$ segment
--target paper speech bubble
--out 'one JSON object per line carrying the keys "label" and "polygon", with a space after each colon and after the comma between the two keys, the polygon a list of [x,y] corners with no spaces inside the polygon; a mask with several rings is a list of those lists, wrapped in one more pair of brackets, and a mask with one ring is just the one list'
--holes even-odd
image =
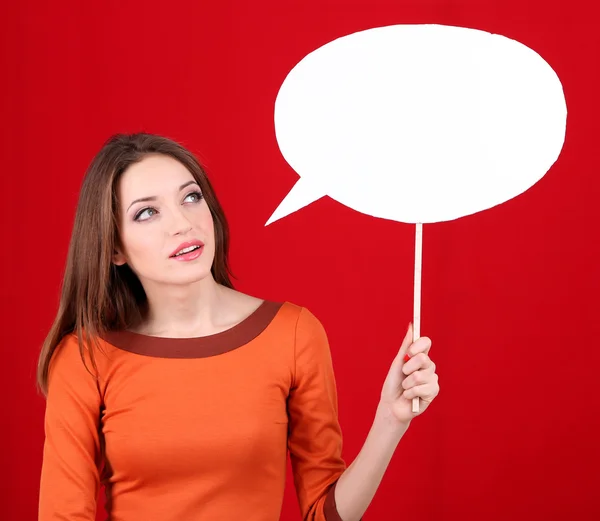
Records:
{"label": "paper speech bubble", "polygon": [[520,194],[539,181],[557,159],[564,143],[567,111],[562,86],[555,72],[537,53],[515,40],[474,29],[435,25],[396,25],[365,30],[334,40],[304,57],[289,73],[278,92],[274,113],[276,137],[283,157],[301,177],[267,222],[266,226],[326,195],[349,207],[368,215],[409,223],[442,222],[494,207]]}

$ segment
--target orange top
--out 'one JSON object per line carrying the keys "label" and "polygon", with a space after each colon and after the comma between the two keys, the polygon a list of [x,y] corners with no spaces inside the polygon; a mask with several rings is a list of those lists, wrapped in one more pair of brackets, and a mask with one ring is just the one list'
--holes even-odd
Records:
{"label": "orange top", "polygon": [[103,353],[97,353],[98,379],[87,372],[81,360],[75,334],[66,335],[51,360],[45,418],[45,439],[39,503],[39,521],[63,520],[94,521],[100,483],[106,486],[106,508],[110,521],[201,521],[278,521],[284,492],[288,448],[302,518],[317,521],[341,521],[335,506],[334,488],[346,466],[341,456],[342,435],[337,415],[337,394],[329,344],[322,323],[307,309],[291,303],[264,302],[254,313],[229,330],[201,338],[160,338],[123,331],[109,333],[102,338]]}

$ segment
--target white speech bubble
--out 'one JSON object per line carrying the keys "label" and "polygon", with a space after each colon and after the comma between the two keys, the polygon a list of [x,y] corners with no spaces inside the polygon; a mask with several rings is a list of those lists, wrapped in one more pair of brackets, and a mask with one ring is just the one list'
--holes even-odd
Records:
{"label": "white speech bubble", "polygon": [[349,207],[368,215],[409,223],[444,222],[490,208],[521,194],[538,181],[558,158],[564,142],[567,112],[562,86],[555,72],[537,53],[515,40],[474,29],[436,25],[396,25],[365,30],[335,40],[306,55],[289,73],[279,91],[275,105],[275,133],[281,153],[300,178],[267,222],[266,226],[326,195]]}

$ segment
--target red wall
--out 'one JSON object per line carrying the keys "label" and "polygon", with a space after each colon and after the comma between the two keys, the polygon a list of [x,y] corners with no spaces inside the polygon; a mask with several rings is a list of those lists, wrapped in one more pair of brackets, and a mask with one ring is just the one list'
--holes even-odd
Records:
{"label": "red wall", "polygon": [[[567,137],[560,159],[540,182],[520,196],[490,210],[454,221],[424,226],[422,335],[431,337],[441,392],[431,408],[414,421],[400,444],[365,520],[600,520],[597,496],[600,430],[598,393],[600,258],[600,180],[598,176],[599,54],[598,17],[591,1],[455,0],[346,0],[175,2],[130,1],[52,3],[33,0],[3,3],[0,8],[1,68],[1,258],[2,329],[0,373],[1,519],[35,520],[43,439],[44,402],[33,387],[37,352],[56,310],[58,292],[80,181],[93,155],[113,132],[146,130],[181,140],[204,160],[232,226],[232,264],[239,277],[238,289],[261,297],[306,305],[322,320],[328,332],[337,376],[345,456],[350,463],[361,447],[370,426],[383,380],[412,316],[414,226],[367,217],[326,197],[265,229],[264,224],[298,177],[279,154],[274,135],[273,110],[275,96],[288,71],[307,53],[337,37],[368,28],[399,23],[432,23],[472,27],[514,38],[540,53],[562,79],[568,108]],[[289,475],[282,520],[300,519]]]}

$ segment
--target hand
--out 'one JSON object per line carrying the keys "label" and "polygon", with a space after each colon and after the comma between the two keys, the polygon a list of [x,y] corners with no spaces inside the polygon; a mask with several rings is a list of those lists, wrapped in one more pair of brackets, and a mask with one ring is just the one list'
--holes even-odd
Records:
{"label": "hand", "polygon": [[[382,388],[380,406],[399,423],[408,425],[413,418],[423,413],[439,393],[438,376],[435,372],[436,365],[428,356],[432,343],[428,337],[421,337],[412,344],[413,332],[412,323],[411,323],[397,355],[393,361],[389,372]],[[419,397],[419,413],[412,413],[412,401],[413,397]]]}

